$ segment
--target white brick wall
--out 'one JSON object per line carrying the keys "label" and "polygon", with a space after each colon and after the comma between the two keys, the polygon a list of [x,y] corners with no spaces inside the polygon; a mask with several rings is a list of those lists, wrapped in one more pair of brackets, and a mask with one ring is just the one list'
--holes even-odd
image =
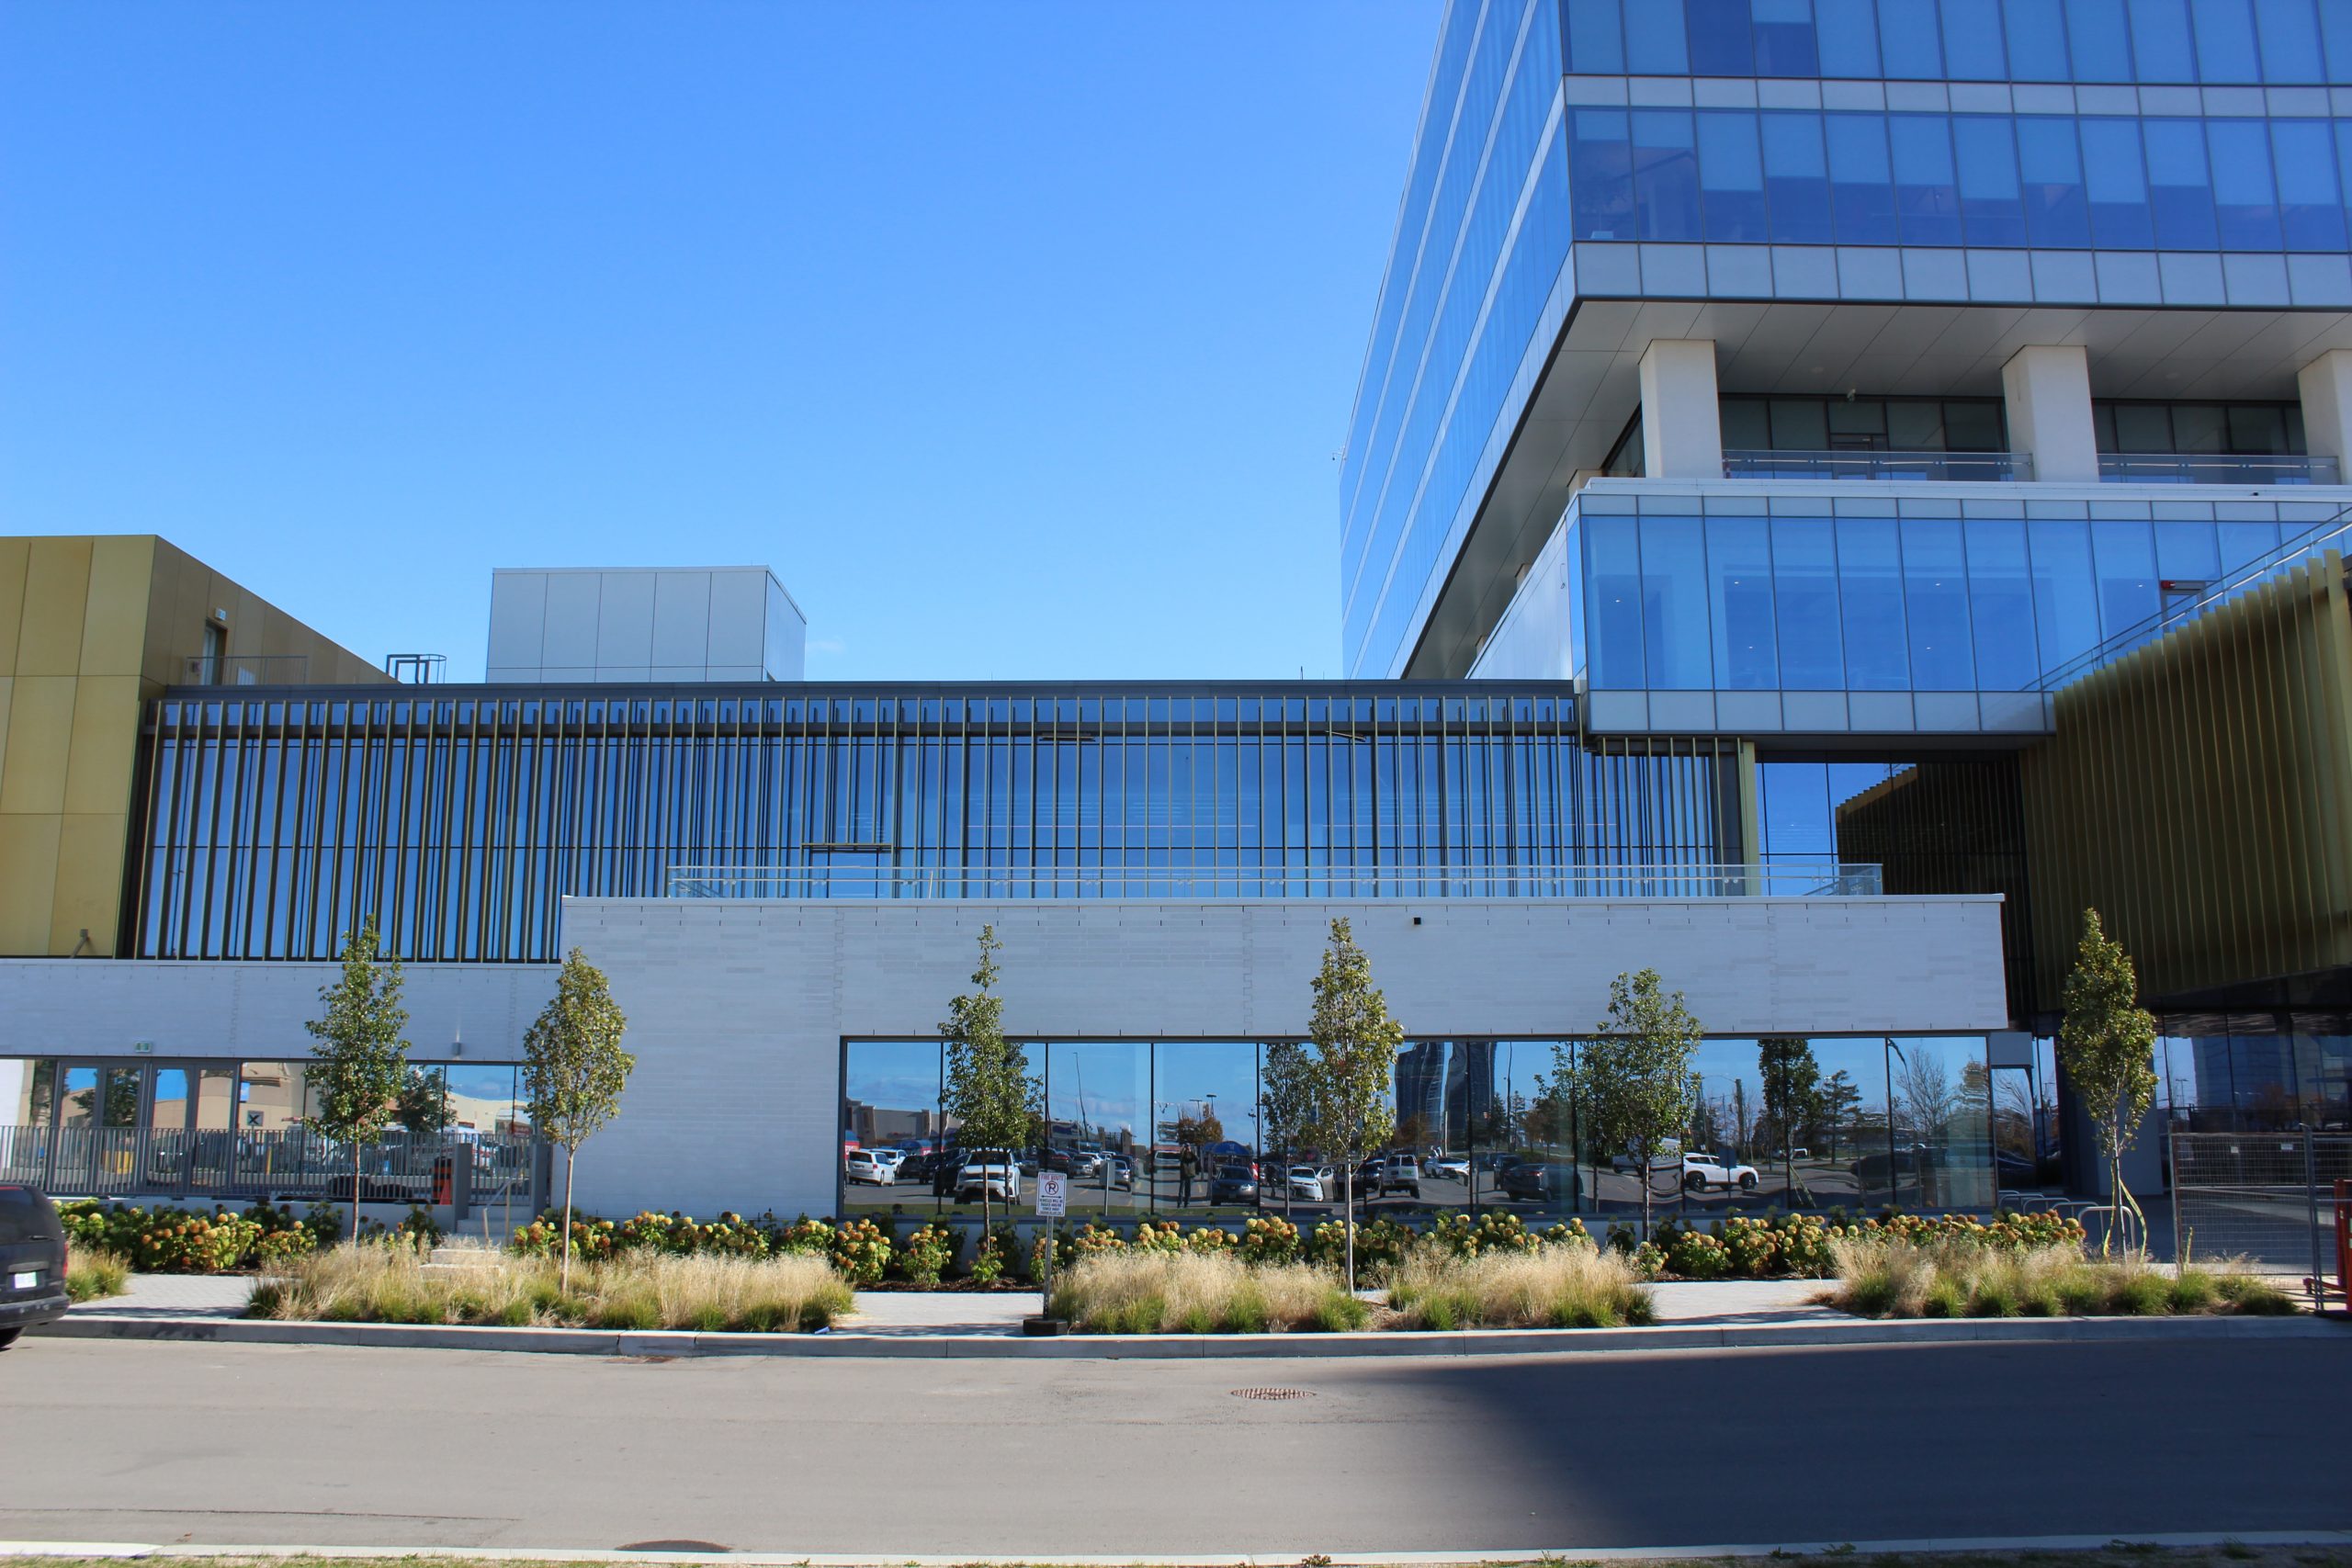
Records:
{"label": "white brick wall", "polygon": [[1620,971],[1654,965],[1713,1034],[1992,1032],[2007,1024],[1996,897],[1762,900],[1347,903],[566,901],[564,934],[608,973],[639,1062],[620,1117],[582,1151],[579,1201],[605,1213],[644,1208],[826,1213],[834,1205],[842,1037],[933,1037],[951,995],[967,988],[980,925],[998,927],[1007,1030],[1018,1035],[1250,1040],[1303,1034],[1329,919],[1348,917],[1408,1036],[1557,1035],[1586,1031],[1604,1014],[1609,980]]}

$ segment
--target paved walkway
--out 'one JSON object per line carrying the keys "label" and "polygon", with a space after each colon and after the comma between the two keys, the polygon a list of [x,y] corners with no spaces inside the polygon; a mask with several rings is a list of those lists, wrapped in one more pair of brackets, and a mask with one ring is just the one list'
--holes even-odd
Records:
{"label": "paved walkway", "polygon": [[242,1317],[254,1280],[244,1276],[149,1275],[131,1274],[127,1293],[82,1304],[74,1311],[131,1317]]}

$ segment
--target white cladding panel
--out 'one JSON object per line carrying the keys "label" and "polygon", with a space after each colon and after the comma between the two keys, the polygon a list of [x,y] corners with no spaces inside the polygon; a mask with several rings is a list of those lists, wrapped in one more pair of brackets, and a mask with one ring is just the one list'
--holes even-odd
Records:
{"label": "white cladding panel", "polygon": [[599,1135],[579,1172],[581,1203],[603,1213],[658,1209],[827,1213],[836,1205],[841,1046],[843,1037],[933,1038],[950,996],[968,988],[978,928],[993,923],[1001,940],[1006,1029],[1016,1035],[1252,1040],[1302,1035],[1330,919],[1349,918],[1408,1036],[1557,1035],[1587,1032],[1605,1012],[1609,981],[1621,971],[1656,966],[1713,1035],[1987,1032],[2007,1025],[1996,897],[1432,903],[930,903],[566,900],[565,936],[608,973],[639,1061],[622,1116]]}
{"label": "white cladding panel", "polygon": [[806,626],[799,612],[767,568],[501,570],[494,573],[485,677],[492,682],[797,681],[802,676]]}

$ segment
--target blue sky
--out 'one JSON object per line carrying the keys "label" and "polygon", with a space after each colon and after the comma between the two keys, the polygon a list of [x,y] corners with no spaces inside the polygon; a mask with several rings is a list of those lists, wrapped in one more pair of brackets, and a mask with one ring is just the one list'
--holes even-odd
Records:
{"label": "blue sky", "polygon": [[392,649],[447,652],[453,678],[479,678],[492,566],[771,563],[808,613],[812,679],[1224,678],[1337,674],[1336,468],[1439,17],[1424,3],[846,5],[81,5],[19,0],[0,9],[0,533],[159,532],[372,658]]}

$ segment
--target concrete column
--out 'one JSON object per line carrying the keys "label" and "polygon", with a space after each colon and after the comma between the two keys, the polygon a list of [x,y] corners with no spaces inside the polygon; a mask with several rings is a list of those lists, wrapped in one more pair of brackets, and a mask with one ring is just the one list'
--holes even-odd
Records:
{"label": "concrete column", "polygon": [[1723,456],[1714,346],[1713,340],[1653,340],[1644,350],[1639,371],[1645,478],[1722,479]]}
{"label": "concrete column", "polygon": [[2099,473],[2086,351],[2082,346],[2038,345],[2020,349],[2003,367],[2003,380],[2010,450],[2031,456],[2033,480],[2043,482],[2098,482]]}
{"label": "concrete column", "polygon": [[2338,463],[2339,483],[2344,473],[2352,471],[2352,351],[2338,349],[2326,352],[2300,371],[2298,381],[2309,455],[2332,457]]}

